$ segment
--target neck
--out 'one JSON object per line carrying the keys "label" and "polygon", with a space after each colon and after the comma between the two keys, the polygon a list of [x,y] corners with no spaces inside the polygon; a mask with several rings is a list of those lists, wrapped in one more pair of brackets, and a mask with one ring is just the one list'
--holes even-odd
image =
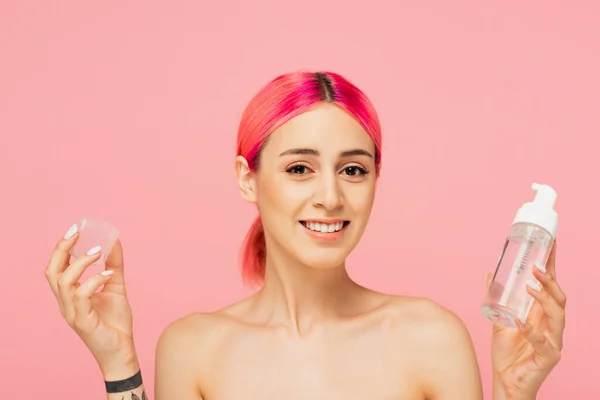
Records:
{"label": "neck", "polygon": [[324,269],[314,268],[280,255],[274,255],[272,251],[267,254],[264,284],[256,296],[257,311],[271,324],[282,325],[289,327],[298,335],[303,336],[322,323],[352,313],[355,304],[354,299],[361,288],[348,275],[344,263],[338,266]]}

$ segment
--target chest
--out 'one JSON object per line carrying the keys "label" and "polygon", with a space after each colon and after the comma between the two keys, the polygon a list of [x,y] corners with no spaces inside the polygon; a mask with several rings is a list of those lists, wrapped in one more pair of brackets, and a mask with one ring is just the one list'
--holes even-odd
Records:
{"label": "chest", "polygon": [[205,393],[206,400],[298,399],[393,400],[423,399],[416,381],[411,374],[410,357],[403,357],[395,346],[383,337],[343,337],[304,343],[290,342],[266,335],[262,338],[256,337],[239,338],[222,349],[216,357],[209,385]]}

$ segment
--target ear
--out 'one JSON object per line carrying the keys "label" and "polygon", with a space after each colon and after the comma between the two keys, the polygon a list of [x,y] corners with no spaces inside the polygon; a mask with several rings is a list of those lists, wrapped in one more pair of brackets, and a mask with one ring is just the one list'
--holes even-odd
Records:
{"label": "ear", "polygon": [[244,200],[252,203],[256,202],[256,195],[255,191],[256,187],[254,174],[250,169],[247,160],[242,156],[237,156],[235,162],[235,168],[239,187],[241,195]]}

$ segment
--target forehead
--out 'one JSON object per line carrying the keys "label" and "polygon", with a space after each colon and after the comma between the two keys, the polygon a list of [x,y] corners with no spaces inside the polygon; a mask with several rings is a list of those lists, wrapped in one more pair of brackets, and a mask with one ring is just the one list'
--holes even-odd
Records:
{"label": "forehead", "polygon": [[349,147],[370,150],[374,148],[373,141],[364,129],[352,116],[342,109],[332,104],[325,104],[294,117],[280,127],[270,136],[268,146],[275,150],[284,150],[295,147],[304,147],[325,150],[330,149],[335,150]]}

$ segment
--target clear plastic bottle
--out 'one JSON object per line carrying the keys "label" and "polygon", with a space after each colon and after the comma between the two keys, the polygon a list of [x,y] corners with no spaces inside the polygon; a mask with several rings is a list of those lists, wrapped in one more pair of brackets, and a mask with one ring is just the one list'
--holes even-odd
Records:
{"label": "clear plastic bottle", "polygon": [[533,269],[536,264],[545,267],[554,241],[558,224],[558,216],[554,208],[557,194],[551,186],[534,183],[531,188],[536,194],[534,200],[523,205],[517,212],[497,264],[493,278],[490,284],[481,308],[482,313],[489,321],[501,327],[516,328],[515,318],[526,320],[534,300],[526,291],[528,279],[537,282],[533,274]]}

